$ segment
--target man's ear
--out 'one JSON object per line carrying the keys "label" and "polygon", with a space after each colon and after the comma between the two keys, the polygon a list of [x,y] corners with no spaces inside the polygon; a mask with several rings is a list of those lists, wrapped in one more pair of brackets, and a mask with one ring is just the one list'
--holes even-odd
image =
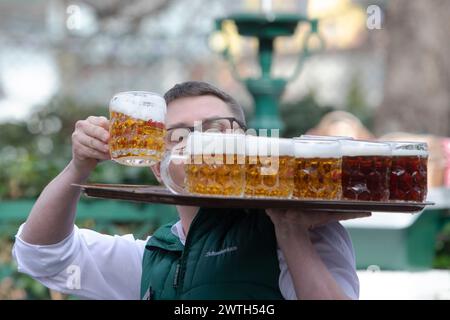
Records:
{"label": "man's ear", "polygon": [[160,162],[158,162],[150,167],[151,169],[151,170],[160,184],[163,184],[161,177],[160,166]]}

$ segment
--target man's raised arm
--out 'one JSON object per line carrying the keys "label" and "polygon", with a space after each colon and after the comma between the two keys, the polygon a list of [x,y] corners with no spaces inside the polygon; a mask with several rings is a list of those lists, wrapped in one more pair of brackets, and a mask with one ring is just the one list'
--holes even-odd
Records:
{"label": "man's raised arm", "polygon": [[80,197],[80,190],[72,186],[73,183],[81,183],[85,182],[91,172],[99,161],[103,160],[110,159],[108,144],[109,134],[108,130],[109,122],[105,117],[97,117],[91,116],[85,120],[81,120],[76,123],[74,132],[72,135],[72,160],[64,170],[52,181],[48,184],[39,197],[33,207],[20,235],[21,239],[29,244],[44,245],[54,244],[61,241],[71,234],[74,224],[77,203]]}

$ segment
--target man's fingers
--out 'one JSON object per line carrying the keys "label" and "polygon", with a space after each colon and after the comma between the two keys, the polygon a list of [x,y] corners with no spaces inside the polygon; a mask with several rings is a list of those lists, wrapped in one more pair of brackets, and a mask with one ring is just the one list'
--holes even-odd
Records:
{"label": "man's fingers", "polygon": [[108,142],[109,136],[109,132],[104,128],[98,125],[93,124],[89,121],[80,121],[82,122],[77,122],[77,130],[75,131],[80,131],[89,136],[93,138],[95,138],[106,143]]}
{"label": "man's fingers", "polygon": [[102,116],[97,117],[95,116],[91,116],[87,118],[87,121],[97,126],[103,127],[104,129],[109,131],[109,121],[106,117]]}
{"label": "man's fingers", "polygon": [[268,208],[267,210],[266,208],[266,213],[274,224],[275,224],[282,219],[285,215],[286,210],[282,209],[272,208]]}
{"label": "man's fingers", "polygon": [[101,141],[95,138],[89,136],[83,133],[76,133],[78,134],[74,134],[74,140],[78,141],[78,142],[86,147],[94,149],[99,152],[104,153],[109,152],[109,148],[108,144]]}
{"label": "man's fingers", "polygon": [[359,218],[367,217],[371,216],[371,213],[369,212],[359,212],[357,213],[347,213],[337,214],[338,221],[339,220],[345,220]]}
{"label": "man's fingers", "polygon": [[311,211],[312,210],[304,211],[297,209],[266,209],[266,212],[274,224],[295,225],[302,225],[309,229],[324,225],[328,223],[344,220],[366,217],[370,216],[371,212],[341,212],[317,210]]}
{"label": "man's fingers", "polygon": [[328,223],[333,222],[346,220],[360,218],[372,216],[370,212],[357,212],[355,213],[323,213],[317,218],[316,223],[313,224],[312,228],[319,227],[317,226],[322,226]]}
{"label": "man's fingers", "polygon": [[273,208],[269,208],[265,210],[268,215],[271,215],[285,213],[286,211],[285,209]]}
{"label": "man's fingers", "polygon": [[87,147],[83,145],[79,142],[74,142],[74,147],[76,151],[76,155],[81,159],[89,159],[106,160],[110,159],[110,157],[109,153],[97,151],[97,150]]}

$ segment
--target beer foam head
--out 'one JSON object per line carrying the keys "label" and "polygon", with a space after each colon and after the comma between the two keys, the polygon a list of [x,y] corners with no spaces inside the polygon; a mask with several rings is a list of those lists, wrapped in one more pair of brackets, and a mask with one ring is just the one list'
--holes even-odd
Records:
{"label": "beer foam head", "polygon": [[386,142],[391,146],[393,156],[417,156],[424,157],[428,156],[428,147],[426,143],[420,142],[395,141],[388,141],[390,142]]}
{"label": "beer foam head", "polygon": [[341,158],[340,143],[336,140],[332,139],[332,140],[306,139],[294,139],[294,154],[296,158]]}
{"label": "beer foam head", "polygon": [[388,144],[384,143],[367,141],[351,140],[340,140],[341,148],[341,152],[342,156],[391,156],[391,148]]}
{"label": "beer foam head", "polygon": [[186,152],[191,155],[202,155],[225,154],[232,155],[230,154],[245,155],[245,136],[242,134],[227,134],[223,133],[201,132],[194,132],[189,134],[186,145]]}
{"label": "beer foam head", "polygon": [[116,94],[111,100],[110,105],[110,111],[119,112],[127,115],[133,118],[147,121],[150,120],[157,122],[164,123],[166,112],[166,104],[164,98],[157,94],[149,92],[139,91],[131,91]]}
{"label": "beer foam head", "polygon": [[245,143],[245,152],[247,156],[293,156],[293,146],[292,139],[255,136],[247,135]]}

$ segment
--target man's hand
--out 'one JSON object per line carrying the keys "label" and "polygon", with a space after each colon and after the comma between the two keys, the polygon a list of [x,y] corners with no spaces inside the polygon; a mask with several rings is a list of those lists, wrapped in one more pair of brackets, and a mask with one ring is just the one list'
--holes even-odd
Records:
{"label": "man's hand", "polygon": [[316,227],[332,222],[365,217],[372,215],[368,212],[354,213],[346,213],[324,212],[320,211],[312,212],[306,212],[296,209],[266,209],[266,212],[269,216],[274,224],[277,237],[280,240],[285,237],[296,234],[299,232],[307,231]]}
{"label": "man's hand", "polygon": [[315,248],[311,240],[309,230],[316,227],[335,221],[371,216],[370,213],[363,212],[359,213],[336,213],[316,211],[317,212],[303,212],[297,209],[267,209],[266,211],[274,224],[277,243],[285,258],[293,283],[296,295],[298,299],[348,299],[348,297],[322,261]]}
{"label": "man's hand", "polygon": [[367,212],[349,213],[339,213],[322,211],[308,212],[304,212],[300,210],[296,209],[267,209],[266,212],[268,214],[275,226],[286,224],[298,226],[307,229],[311,229],[331,222],[371,216],[371,213]]}
{"label": "man's hand", "polygon": [[76,121],[75,130],[72,135],[72,156],[73,154],[72,164],[79,174],[85,176],[89,174],[95,167],[99,161],[110,159],[108,142],[109,138],[109,120],[104,117],[99,117],[91,116],[84,120]]}

